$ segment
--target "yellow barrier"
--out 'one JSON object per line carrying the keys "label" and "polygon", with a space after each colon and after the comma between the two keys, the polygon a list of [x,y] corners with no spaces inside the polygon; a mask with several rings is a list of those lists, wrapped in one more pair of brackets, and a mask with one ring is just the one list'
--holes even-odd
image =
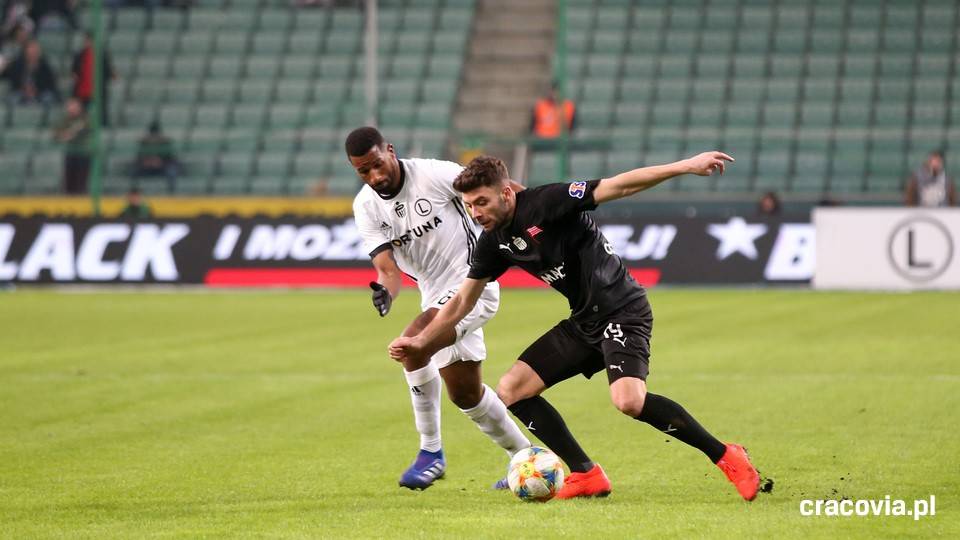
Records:
{"label": "yellow barrier", "polygon": [[[250,197],[144,197],[156,218],[184,218],[202,215],[225,216],[232,215],[246,217],[259,215],[273,217],[286,215],[338,217],[352,215],[352,199],[343,197],[336,198]],[[90,198],[85,197],[0,197],[0,216],[10,214],[22,216],[38,215],[84,217],[93,215]],[[124,197],[104,197],[101,202],[102,216],[107,217],[117,217],[126,205]]]}

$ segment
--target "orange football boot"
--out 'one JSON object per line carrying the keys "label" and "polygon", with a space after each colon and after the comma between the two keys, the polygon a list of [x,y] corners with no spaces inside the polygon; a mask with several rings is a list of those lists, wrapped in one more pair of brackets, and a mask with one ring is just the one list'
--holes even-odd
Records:
{"label": "orange football boot", "polygon": [[565,480],[564,484],[560,491],[556,494],[556,498],[561,499],[566,499],[578,497],[604,497],[610,494],[611,490],[611,484],[600,465],[596,464],[591,470],[585,473],[571,472]]}
{"label": "orange football boot", "polygon": [[734,444],[727,444],[725,454],[716,464],[723,472],[729,481],[733,483],[740,495],[747,501],[752,501],[757,495],[760,483],[759,474],[750,461],[746,451],[742,446]]}

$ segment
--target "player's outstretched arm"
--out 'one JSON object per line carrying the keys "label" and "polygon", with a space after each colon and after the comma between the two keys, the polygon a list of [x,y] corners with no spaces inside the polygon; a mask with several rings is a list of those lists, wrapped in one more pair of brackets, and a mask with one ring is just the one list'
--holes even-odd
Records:
{"label": "player's outstretched arm", "polygon": [[457,293],[449,300],[426,327],[417,336],[396,338],[388,347],[389,355],[395,360],[402,361],[406,359],[429,357],[442,348],[452,345],[456,340],[456,326],[473,308],[481,295],[488,280],[466,278],[460,286]]}
{"label": "player's outstretched arm", "polygon": [[376,282],[371,282],[370,286],[372,290],[372,300],[375,308],[382,318],[388,313],[392,305],[392,300],[398,296],[402,285],[402,274],[395,260],[392,249],[384,249],[373,258],[372,262],[378,274]]}
{"label": "player's outstretched arm", "polygon": [[726,161],[733,162],[733,157],[718,151],[711,151],[702,153],[686,159],[668,164],[640,168],[619,174],[613,177],[601,180],[593,193],[595,203],[600,203],[626,197],[647,189],[651,188],[668,179],[685,174],[694,174],[702,176],[708,176],[716,170],[723,174]]}

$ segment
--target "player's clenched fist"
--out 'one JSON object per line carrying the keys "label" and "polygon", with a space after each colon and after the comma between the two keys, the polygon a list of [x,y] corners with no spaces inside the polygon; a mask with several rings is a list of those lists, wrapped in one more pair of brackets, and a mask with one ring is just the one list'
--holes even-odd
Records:
{"label": "player's clenched fist", "polygon": [[369,285],[372,290],[372,302],[381,317],[385,316],[390,310],[392,303],[392,298],[387,288],[378,282],[370,282]]}
{"label": "player's clenched fist", "polygon": [[398,361],[415,358],[420,354],[421,348],[417,343],[416,339],[412,337],[398,337],[392,341],[388,347],[388,352],[391,358]]}

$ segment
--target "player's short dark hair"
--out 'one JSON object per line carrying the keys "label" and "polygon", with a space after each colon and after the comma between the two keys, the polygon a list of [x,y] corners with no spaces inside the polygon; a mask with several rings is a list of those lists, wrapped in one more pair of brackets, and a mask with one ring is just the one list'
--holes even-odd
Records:
{"label": "player's short dark hair", "polygon": [[349,133],[345,141],[345,149],[348,155],[354,157],[359,157],[365,155],[374,147],[382,147],[384,143],[384,139],[381,133],[374,127],[366,126],[355,129]]}
{"label": "player's short dark hair", "polygon": [[454,181],[453,188],[462,193],[467,192],[482,187],[497,186],[508,178],[508,174],[507,169],[503,161],[496,157],[483,155],[473,159]]}

